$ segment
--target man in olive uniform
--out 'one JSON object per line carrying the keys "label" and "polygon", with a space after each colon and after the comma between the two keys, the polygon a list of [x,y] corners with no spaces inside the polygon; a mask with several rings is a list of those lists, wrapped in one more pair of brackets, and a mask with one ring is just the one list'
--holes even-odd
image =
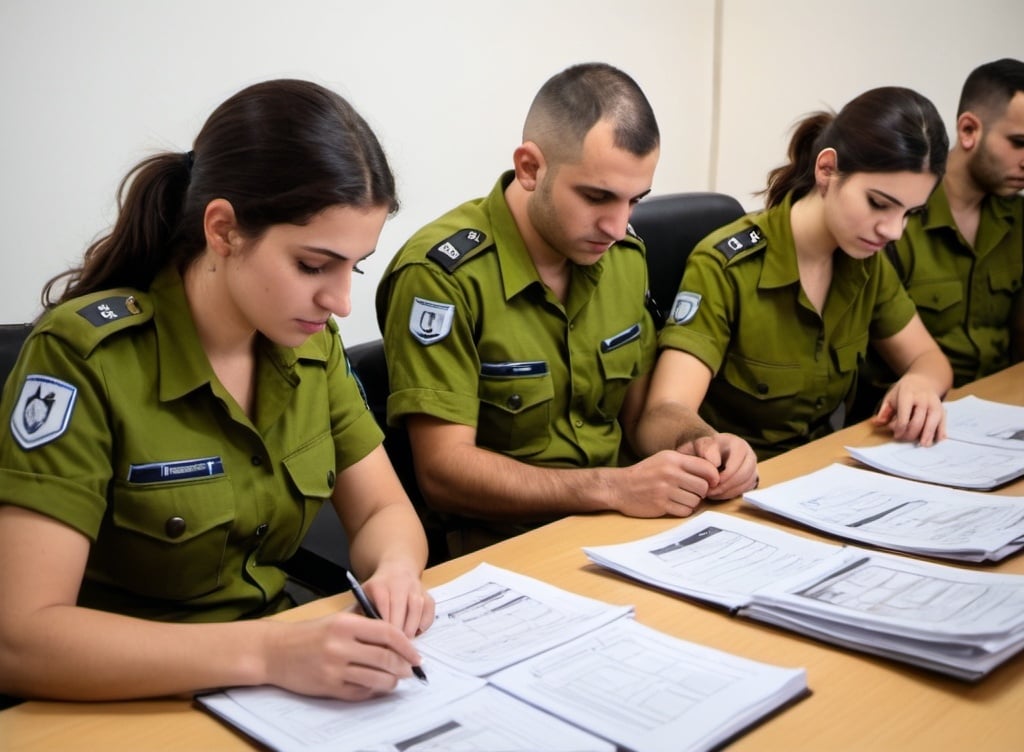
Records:
{"label": "man in olive uniform", "polygon": [[[886,250],[915,303],[922,320],[949,359],[954,370],[955,387],[1002,369],[1024,356],[1019,343],[1010,341],[1024,333],[1019,314],[1013,314],[1015,303],[1019,308],[1024,275],[1024,162],[1024,62],[1008,58],[981,65],[966,78],[958,107],[955,138],[945,175],[923,212],[910,218],[903,236]],[[888,370],[871,361],[867,375],[876,388],[891,380]]]}
{"label": "man in olive uniform", "polygon": [[[715,446],[702,456],[666,450],[628,467],[618,467],[624,437],[631,442],[655,355],[655,330],[646,308],[647,275],[643,243],[626,231],[631,209],[650,189],[659,153],[659,132],[651,107],[636,83],[621,71],[603,64],[584,64],[560,72],[541,88],[526,119],[523,142],[513,153],[514,170],[502,175],[488,196],[461,205],[417,232],[393,258],[378,290],[377,311],[385,343],[390,378],[389,423],[406,422],[421,492],[430,508],[445,515],[450,553],[461,554],[562,515],[611,509],[633,516],[687,515],[709,491],[735,492],[720,485],[732,468],[718,472],[728,457]],[[718,436],[693,415],[692,436]]]}

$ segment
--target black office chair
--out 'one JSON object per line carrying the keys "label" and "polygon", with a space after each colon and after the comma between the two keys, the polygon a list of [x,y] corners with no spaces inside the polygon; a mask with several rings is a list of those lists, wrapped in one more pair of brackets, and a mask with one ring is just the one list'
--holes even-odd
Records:
{"label": "black office chair", "polygon": [[387,425],[387,400],[389,392],[388,370],[382,339],[349,347],[347,351],[353,369],[363,385],[370,410],[385,434],[384,445],[395,471],[418,513],[425,529],[429,548],[428,566],[440,563],[450,558],[447,542],[447,528],[442,516],[430,509],[424,501],[417,483],[412,452],[405,426],[391,427]]}
{"label": "black office chair", "polygon": [[[445,530],[440,518],[425,505],[417,485],[410,444],[404,427],[393,428],[387,427],[386,414],[389,385],[387,367],[382,339],[377,339],[345,348],[352,368],[362,384],[369,408],[385,435],[384,447],[402,484],[418,512],[427,534],[429,549],[429,566],[449,559]],[[343,570],[349,566],[347,542],[344,530],[332,506],[326,503],[313,522],[295,556],[283,566],[285,571],[302,586],[318,594],[330,594],[347,589]]]}
{"label": "black office chair", "polygon": [[24,323],[0,325],[0,389],[4,385],[16,361],[24,342],[32,328],[32,324]]}
{"label": "black office chair", "polygon": [[745,212],[741,204],[729,195],[713,192],[683,192],[649,197],[637,204],[632,213],[631,226],[646,244],[650,291],[657,308],[656,322],[659,327],[663,324],[677,293],[687,258],[697,243],[713,231],[743,216]]}
{"label": "black office chair", "polygon": [[[14,366],[21,348],[31,329],[32,324],[6,324],[0,325],[0,391],[6,383],[8,377]],[[22,700],[18,698],[0,694],[0,710],[19,704]]]}

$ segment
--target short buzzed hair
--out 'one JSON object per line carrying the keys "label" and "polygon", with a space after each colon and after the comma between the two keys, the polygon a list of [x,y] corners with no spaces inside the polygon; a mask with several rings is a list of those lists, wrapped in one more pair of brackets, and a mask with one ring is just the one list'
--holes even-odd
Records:
{"label": "short buzzed hair", "polygon": [[525,122],[523,140],[536,142],[548,159],[554,162],[573,161],[580,154],[584,139],[598,121],[607,120],[614,124],[614,145],[637,156],[645,156],[660,145],[660,134],[654,113],[644,93],[631,77],[611,65],[600,63],[586,63],[570,67],[550,78],[541,88],[533,101]]}
{"label": "short buzzed hair", "polygon": [[1024,92],[1024,62],[1011,58],[1005,58],[979,66],[970,73],[964,84],[957,112],[958,117],[968,111],[975,113],[983,120],[1001,117],[1007,105],[1017,92]]}

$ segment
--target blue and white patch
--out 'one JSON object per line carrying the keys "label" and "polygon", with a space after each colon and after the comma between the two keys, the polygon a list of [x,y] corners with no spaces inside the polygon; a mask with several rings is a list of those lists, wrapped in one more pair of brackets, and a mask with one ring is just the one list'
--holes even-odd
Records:
{"label": "blue and white patch", "polygon": [[699,293],[684,291],[678,293],[673,303],[671,311],[669,315],[669,321],[676,324],[686,324],[695,316],[699,308],[702,298]]}
{"label": "blue and white patch", "polygon": [[409,330],[417,340],[426,346],[442,340],[450,333],[453,321],[455,309],[454,304],[447,304],[414,297],[409,323]]}
{"label": "blue and white patch", "polygon": [[26,450],[40,446],[57,438],[65,432],[69,424],[77,394],[77,388],[65,382],[49,376],[34,374],[27,377],[17,401],[11,418],[10,427],[13,435],[19,444]]}

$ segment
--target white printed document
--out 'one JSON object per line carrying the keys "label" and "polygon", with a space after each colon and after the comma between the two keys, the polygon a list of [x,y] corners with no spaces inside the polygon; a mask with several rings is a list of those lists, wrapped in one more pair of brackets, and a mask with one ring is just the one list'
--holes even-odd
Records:
{"label": "white printed document", "polygon": [[[732,609],[734,613],[778,625],[826,641],[918,665],[967,680],[978,680],[1024,647],[1024,576],[971,571],[847,546],[819,543],[757,523],[707,510],[668,531],[629,543],[583,548],[589,558],[600,565],[676,593]],[[758,576],[758,562],[764,562],[765,571]]]}
{"label": "white printed document", "polygon": [[872,447],[845,447],[851,456],[866,465],[897,476],[930,483],[974,490],[990,490],[1024,475],[1024,407],[988,401],[972,396],[945,403],[947,422],[947,438],[929,447],[923,447],[911,442],[892,441]]}
{"label": "white printed document", "polygon": [[753,505],[832,535],[893,550],[973,562],[999,560],[1024,548],[1024,499],[980,493],[908,480],[868,470],[834,464],[809,474],[744,494],[744,500]]}
{"label": "white printed document", "polygon": [[804,669],[771,666],[677,639],[635,623],[631,607],[609,605],[485,564],[431,591],[437,603],[435,624],[416,640],[429,684],[413,678],[401,680],[395,693],[356,703],[298,695],[275,687],[234,688],[196,698],[201,706],[273,750],[331,752],[436,752],[440,750],[593,751],[671,752],[713,749],[808,693]]}

